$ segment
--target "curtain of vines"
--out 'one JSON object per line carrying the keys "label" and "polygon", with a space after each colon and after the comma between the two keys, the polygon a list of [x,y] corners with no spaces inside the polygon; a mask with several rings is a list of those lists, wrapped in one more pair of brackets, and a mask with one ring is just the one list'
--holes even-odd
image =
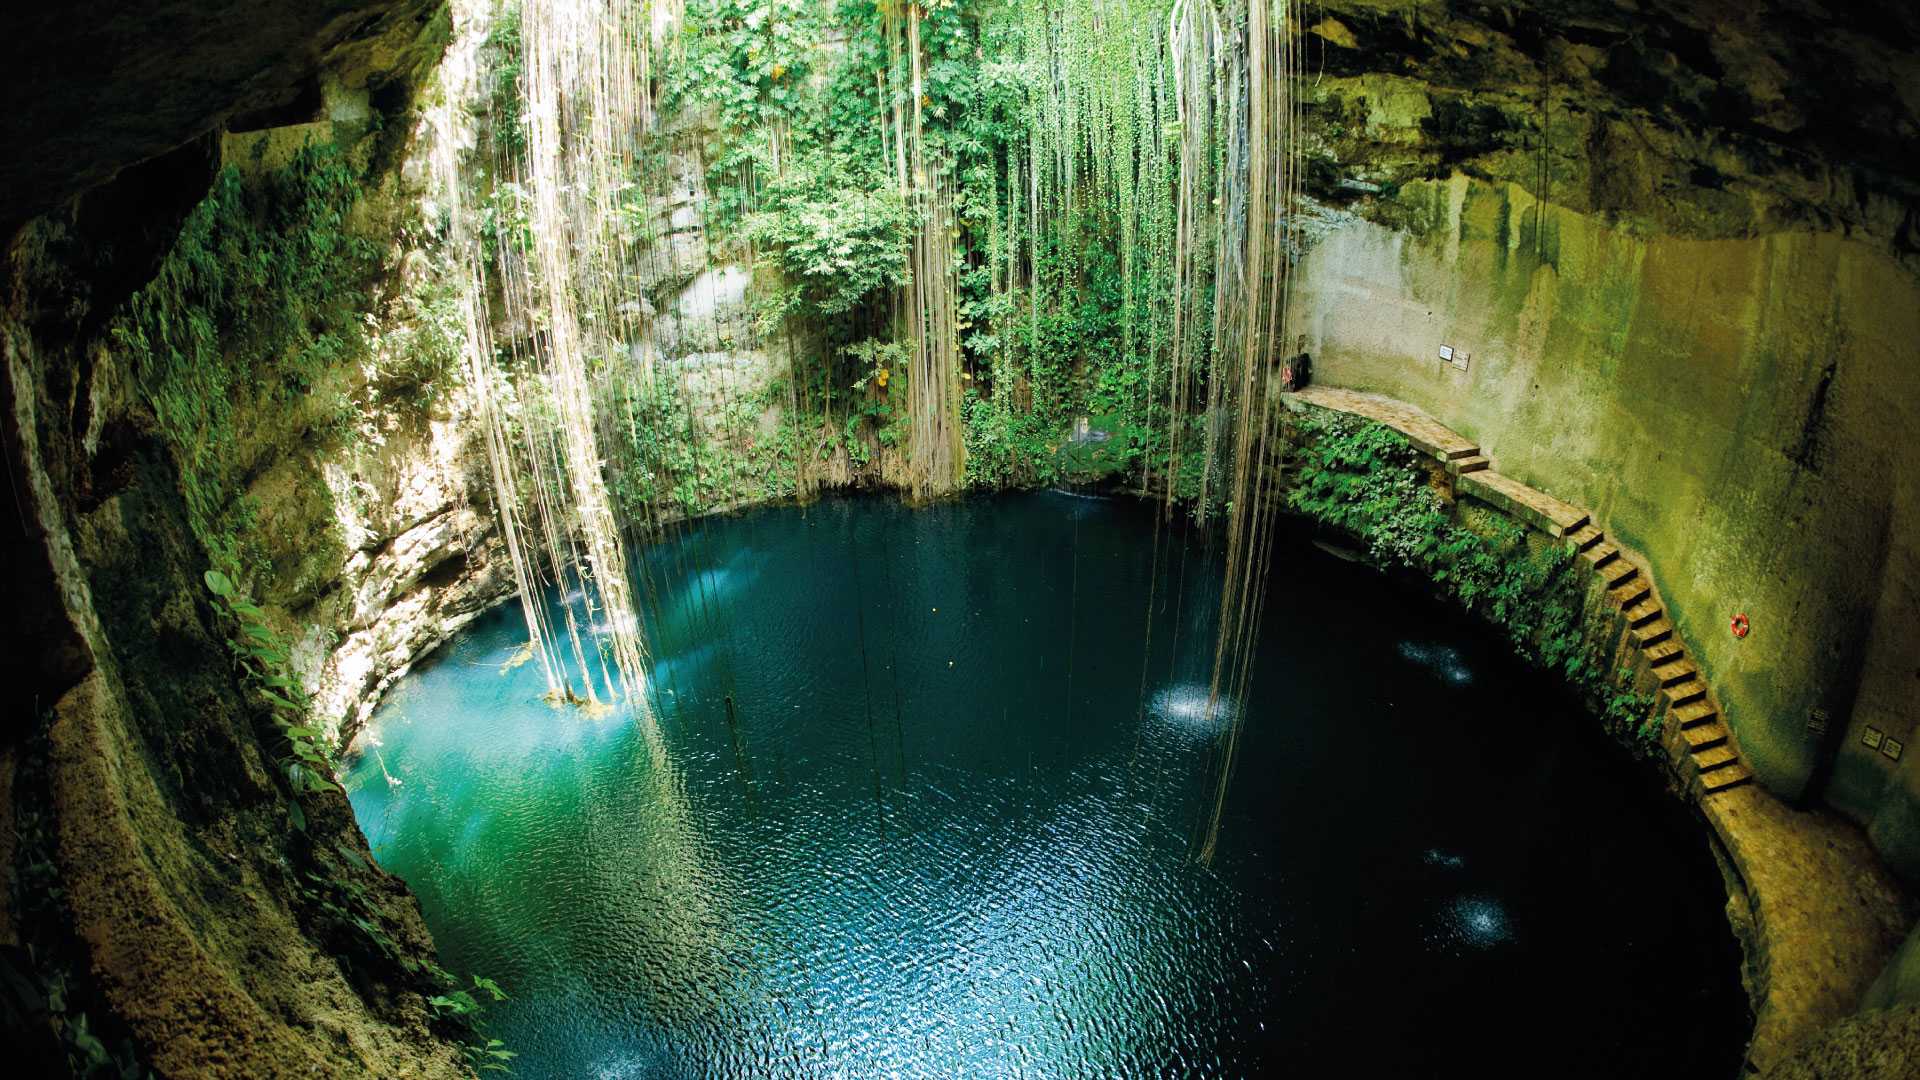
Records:
{"label": "curtain of vines", "polygon": [[[632,693],[646,654],[620,533],[623,525],[665,523],[734,499],[809,491],[831,464],[845,479],[873,471],[920,495],[1057,480],[1078,417],[1103,425],[1115,474],[1216,528],[1227,574],[1211,695],[1217,715],[1244,716],[1276,502],[1268,477],[1278,414],[1271,383],[1284,334],[1298,184],[1299,4],[1288,0],[688,0],[684,8],[639,0],[525,0],[503,13],[498,54],[471,94],[492,97],[493,156],[464,213],[481,221],[461,249],[477,269],[469,323],[501,514],[537,651],[559,693],[573,685],[550,645],[567,650],[587,692]],[[710,350],[780,350],[788,363],[777,438],[742,432],[770,401],[740,402],[724,378],[720,411],[687,400],[681,360],[658,344],[676,290],[701,287],[681,264],[746,267],[751,318],[709,299],[710,325],[674,331]],[[1216,756],[1218,787],[1200,851],[1211,857],[1237,746],[1237,721],[1226,725]],[[587,597],[586,608],[548,611],[539,597],[550,583]],[[613,632],[599,648],[579,623],[589,616]]]}

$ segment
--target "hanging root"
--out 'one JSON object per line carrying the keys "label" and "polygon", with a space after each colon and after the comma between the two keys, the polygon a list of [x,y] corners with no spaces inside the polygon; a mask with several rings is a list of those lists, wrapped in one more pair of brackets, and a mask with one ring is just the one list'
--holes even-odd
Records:
{"label": "hanging root", "polygon": [[1228,83],[1244,88],[1237,122],[1228,128],[1220,201],[1228,210],[1220,229],[1215,367],[1210,381],[1209,415],[1219,418],[1219,440],[1209,437],[1208,474],[1220,461],[1226,530],[1225,579],[1209,697],[1209,714],[1215,714],[1223,701],[1232,706],[1213,759],[1216,779],[1212,809],[1197,858],[1206,865],[1214,859],[1237,756],[1270,570],[1272,533],[1281,500],[1270,467],[1277,445],[1279,385],[1271,361],[1284,349],[1295,210],[1299,203],[1300,65],[1298,61],[1300,2],[1287,0],[1277,14],[1262,0],[1250,0],[1246,8],[1244,72],[1237,68]]}

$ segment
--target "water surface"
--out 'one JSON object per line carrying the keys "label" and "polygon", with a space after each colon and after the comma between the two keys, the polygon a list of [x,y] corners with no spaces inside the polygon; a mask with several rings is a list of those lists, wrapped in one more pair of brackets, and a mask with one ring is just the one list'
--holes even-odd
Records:
{"label": "water surface", "polygon": [[1718,877],[1699,826],[1489,635],[1416,592],[1282,536],[1243,746],[1216,862],[1204,868],[1191,857],[1209,799],[1214,726],[1205,704],[1218,567],[1203,536],[1160,532],[1141,506],[1046,493],[907,509],[881,498],[772,509],[699,524],[643,553],[657,722],[547,706],[537,665],[506,666],[525,636],[516,604],[485,617],[394,689],[378,712],[347,785],[378,859],[414,887],[449,968],[492,976],[514,994],[492,1016],[523,1077],[1410,1075],[1733,1075],[1748,1023]]}

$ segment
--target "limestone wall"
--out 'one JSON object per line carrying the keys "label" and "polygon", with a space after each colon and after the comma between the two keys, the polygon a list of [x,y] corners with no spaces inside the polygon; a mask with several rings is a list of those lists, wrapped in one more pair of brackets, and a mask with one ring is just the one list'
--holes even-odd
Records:
{"label": "limestone wall", "polygon": [[[1335,231],[1302,258],[1293,301],[1294,326],[1316,358],[1315,379],[1409,400],[1479,442],[1501,471],[1590,509],[1605,529],[1648,556],[1677,623],[1713,682],[1743,751],[1765,785],[1789,799],[1824,798],[1866,824],[1875,842],[1908,880],[1920,879],[1920,766],[1909,752],[1896,762],[1861,744],[1868,725],[1905,742],[1920,718],[1920,647],[1912,633],[1920,604],[1920,551],[1913,537],[1920,505],[1920,283],[1877,246],[1819,232],[1708,240],[1637,235],[1594,216],[1539,205],[1524,190],[1455,179],[1410,185],[1400,193],[1406,232],[1358,221]],[[1751,618],[1753,634],[1737,641],[1726,626],[1736,611]],[[1470,354],[1465,371],[1440,362],[1442,344]],[[1808,729],[1816,709],[1831,717],[1825,739]]]}

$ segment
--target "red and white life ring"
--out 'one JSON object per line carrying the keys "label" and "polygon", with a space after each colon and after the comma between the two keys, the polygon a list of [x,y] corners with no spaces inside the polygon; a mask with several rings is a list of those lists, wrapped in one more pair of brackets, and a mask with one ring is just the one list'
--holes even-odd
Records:
{"label": "red and white life ring", "polygon": [[1733,635],[1739,639],[1744,639],[1750,632],[1750,622],[1747,615],[1743,613],[1737,613],[1731,619],[1730,628]]}

